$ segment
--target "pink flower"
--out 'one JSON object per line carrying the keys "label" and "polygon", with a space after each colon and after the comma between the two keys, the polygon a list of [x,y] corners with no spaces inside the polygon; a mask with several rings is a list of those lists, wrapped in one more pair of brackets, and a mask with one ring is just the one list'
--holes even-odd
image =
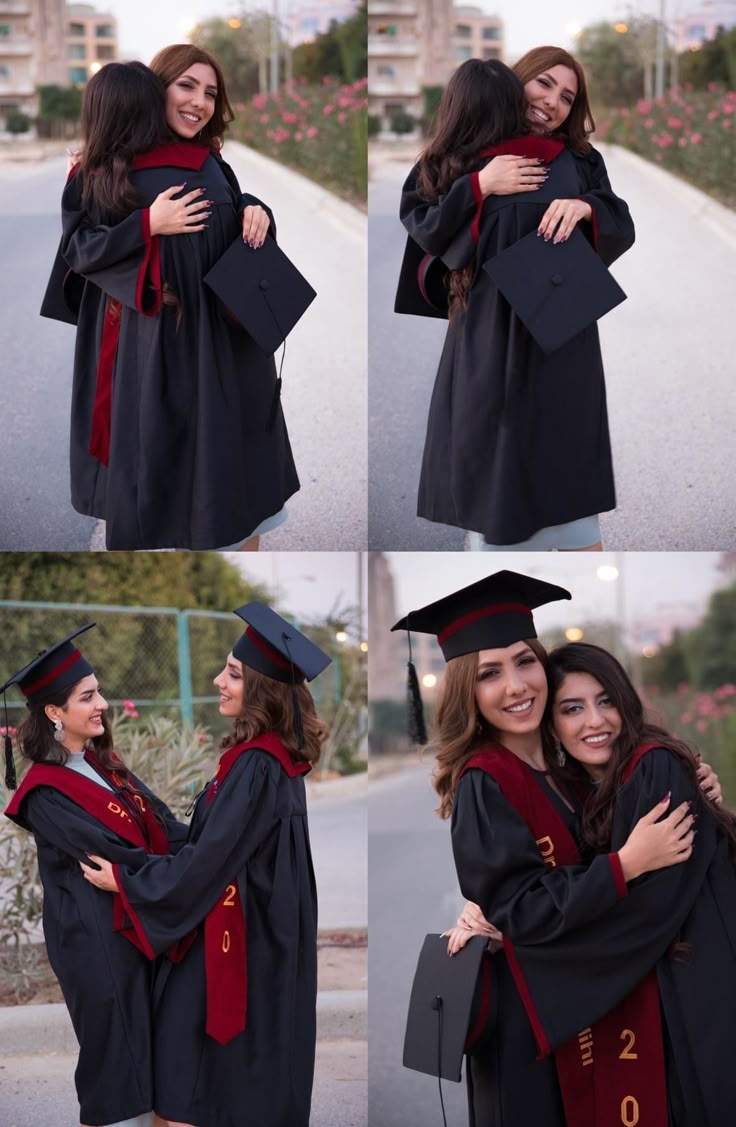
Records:
{"label": "pink flower", "polygon": [[670,117],[667,122],[668,126],[673,129],[681,128],[682,124],[681,120],[675,117]]}
{"label": "pink flower", "polygon": [[259,94],[253,96],[252,101],[253,106],[258,110],[262,110],[266,108],[267,104],[267,98],[263,95]]}
{"label": "pink flower", "polygon": [[706,731],[708,726],[707,722],[703,720],[699,720],[696,726],[697,730],[702,733]]}
{"label": "pink flower", "polygon": [[644,124],[645,128],[649,130],[653,128],[654,122],[652,118],[649,118],[645,120]]}
{"label": "pink flower", "polygon": [[708,121],[712,121],[716,120],[719,116],[719,110],[713,110],[708,113],[707,118]]}
{"label": "pink flower", "polygon": [[282,115],[282,121],[287,124],[295,124],[298,120],[297,115],[290,112],[284,112]]}
{"label": "pink flower", "polygon": [[323,77],[322,82],[324,86],[327,86],[332,84],[333,80],[331,76],[327,75]]}
{"label": "pink flower", "polygon": [[270,119],[268,114],[262,114],[259,119],[261,124],[268,124],[268,123]]}
{"label": "pink flower", "polygon": [[702,135],[696,132],[691,135],[690,140],[691,144],[699,144],[702,139]]}
{"label": "pink flower", "polygon": [[343,112],[342,112],[337,115],[337,119],[340,123],[344,123],[347,119],[347,115]]}
{"label": "pink flower", "polygon": [[317,136],[319,131],[316,126],[312,126],[307,129],[306,133],[307,137],[311,139]]}
{"label": "pink flower", "polygon": [[637,103],[637,110],[640,114],[644,115],[648,115],[651,111],[651,102],[644,99],[640,99]]}
{"label": "pink flower", "polygon": [[134,702],[130,700],[123,700],[123,706],[124,710],[128,711],[130,710],[134,710],[135,708]]}
{"label": "pink flower", "polygon": [[724,129],[730,129],[731,127],[731,120],[729,119],[724,119],[722,123]]}
{"label": "pink flower", "polygon": [[293,139],[298,142],[302,141],[303,134],[300,132],[295,132],[293,136]]}
{"label": "pink flower", "polygon": [[678,140],[678,147],[682,147],[681,148],[686,146],[688,142],[686,137],[680,137]]}
{"label": "pink flower", "polygon": [[8,735],[12,737],[17,735],[17,728],[13,727],[0,727],[0,735],[4,736]]}
{"label": "pink flower", "polygon": [[349,107],[353,104],[351,98],[340,96],[337,100],[339,106],[344,108]]}
{"label": "pink flower", "polygon": [[334,105],[326,105],[323,109],[323,115],[328,116],[334,112]]}

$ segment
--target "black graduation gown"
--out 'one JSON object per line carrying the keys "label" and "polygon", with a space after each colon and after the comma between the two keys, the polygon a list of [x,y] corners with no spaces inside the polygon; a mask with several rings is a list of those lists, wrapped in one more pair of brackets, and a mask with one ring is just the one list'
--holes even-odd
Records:
{"label": "black graduation gown", "polygon": [[[59,982],[79,1044],[79,1056],[75,1076],[81,1123],[108,1124],[149,1112],[153,1107],[151,995],[156,967],[120,930],[115,930],[113,897],[87,882],[78,863],[94,853],[135,869],[146,862],[146,852],[112,831],[65,794],[47,785],[28,792],[14,821],[34,834],[43,889],[43,927],[49,961]],[[172,852],[184,845],[189,827],[176,821],[168,808],[137,779],[135,783],[162,817]]]}
{"label": "black graduation gown", "polygon": [[459,311],[448,329],[431,400],[418,496],[418,516],[481,533],[490,544],[511,544],[526,540],[539,529],[568,522],[616,507],[604,379],[597,326],[593,324],[551,355],[544,355],[481,265],[535,229],[553,198],[580,198],[592,205],[594,221],[578,224],[608,266],[634,242],[634,229],[626,203],[613,194],[602,157],[594,150],[584,157],[565,149],[549,163],[550,177],[539,191],[487,198],[482,207],[476,250],[469,232],[479,204],[473,173],[461,176],[438,202],[429,206],[416,191],[416,168],[409,174],[401,198],[401,218],[411,238],[425,251],[456,270],[476,258],[476,271],[466,311]]}
{"label": "black graduation gown", "polygon": [[[459,787],[453,843],[463,894],[479,903],[485,914],[512,940],[536,1019],[554,1050],[607,1013],[656,967],[661,1001],[671,1127],[721,1127],[730,1122],[736,1102],[736,1078],[725,1054],[736,1036],[736,879],[725,840],[713,818],[702,812],[692,857],[685,863],[643,876],[628,884],[626,897],[610,899],[602,885],[596,890],[578,867],[546,871],[531,833],[503,798],[496,783],[480,771],[470,771]],[[704,800],[679,758],[662,748],[647,753],[619,794],[611,848],[621,848],[636,822],[671,790],[671,809],[687,799],[702,811]],[[683,962],[670,954],[674,941],[690,945]],[[607,856],[595,858],[588,873],[607,865]]]}
{"label": "black graduation gown", "polygon": [[[241,233],[240,212],[254,197],[242,196],[233,171],[218,157],[197,146],[180,143],[144,155],[130,176],[145,206],[110,227],[83,209],[77,176],[70,177],[63,195],[61,257],[73,273],[66,280],[63,301],[58,288],[64,265],[56,263],[41,313],[64,319],[70,305],[78,305],[71,421],[72,504],[77,511],[106,520],[108,549],[216,549],[246,538],[264,519],[276,513],[299,486],[283,414],[277,401],[275,359],[265,356],[204,283],[202,278]],[[147,209],[161,191],[186,180],[186,192],[204,186],[204,198],[214,201],[206,230],[190,235],[150,237]],[[98,411],[109,416],[109,441],[94,408],[97,397]],[[161,301],[164,284],[179,304]],[[112,379],[110,407],[99,406]],[[79,276],[88,281],[79,296]]]}
{"label": "black graduation gown", "polygon": [[[183,962],[171,967],[156,1006],[154,1058],[156,1109],[161,1116],[200,1127],[308,1127],[316,1041],[317,935],[316,890],[309,843],[304,780],[289,776],[277,759],[262,750],[249,750],[239,756],[210,804],[207,800],[210,788],[197,802],[188,843],[174,858],[155,858],[136,873],[124,866],[115,872],[130,918],[154,951],[159,952],[200,924],[197,938]],[[204,1033],[207,1008],[204,920],[231,881],[237,883],[246,923],[247,981],[247,1020],[245,1030],[224,1045]]]}

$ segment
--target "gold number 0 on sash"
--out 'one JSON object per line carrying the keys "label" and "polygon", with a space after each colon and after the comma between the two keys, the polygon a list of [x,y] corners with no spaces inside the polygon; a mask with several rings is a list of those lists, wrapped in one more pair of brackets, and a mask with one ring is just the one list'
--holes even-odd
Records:
{"label": "gold number 0 on sash", "polygon": [[625,1096],[621,1105],[621,1121],[624,1127],[636,1127],[639,1122],[639,1106],[637,1100],[632,1096]]}
{"label": "gold number 0 on sash", "polygon": [[[225,954],[230,950],[230,934],[228,930],[223,933],[222,944],[222,950]],[[638,1121],[638,1114],[637,1116],[637,1123]]]}
{"label": "gold number 0 on sash", "polygon": [[633,1049],[635,1042],[635,1034],[630,1029],[624,1029],[620,1035],[620,1040],[626,1040],[627,1042],[625,1047],[619,1055],[619,1059],[624,1060],[631,1060],[638,1059],[638,1054],[631,1051]]}

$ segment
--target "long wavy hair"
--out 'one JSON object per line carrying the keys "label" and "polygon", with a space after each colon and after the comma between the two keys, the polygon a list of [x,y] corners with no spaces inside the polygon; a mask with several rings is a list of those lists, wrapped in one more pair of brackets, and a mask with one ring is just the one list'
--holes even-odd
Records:
{"label": "long wavy hair", "polygon": [[[175,44],[162,49],[151,60],[150,67],[167,89],[193,65],[202,64],[210,66],[215,71],[217,82],[217,91],[213,115],[194,140],[198,143],[208,145],[217,151],[221,149],[228,126],[234,119],[234,112],[228,97],[223,71],[218,61],[209,51],[193,44]],[[170,136],[180,139],[174,131],[167,126]]]}
{"label": "long wavy hair", "polygon": [[[471,755],[489,742],[503,742],[502,736],[489,726],[478,710],[475,697],[478,665],[478,653],[472,653],[448,660],[435,712],[432,737],[429,746],[437,761],[433,776],[433,784],[440,798],[439,816],[446,819],[451,814],[455,790],[461,773]],[[532,651],[546,670],[547,652],[538,639],[529,639],[524,642]]]}
{"label": "long wavy hair", "polygon": [[564,49],[552,46],[542,46],[531,50],[521,57],[513,66],[513,70],[520,80],[523,86],[554,66],[562,65],[572,70],[577,78],[578,90],[567,118],[553,136],[578,153],[585,154],[592,149],[588,139],[595,129],[595,123],[589,102],[585,72],[580,62],[572,55]]}
{"label": "long wavy hair", "polygon": [[[654,743],[678,756],[693,779],[702,810],[717,821],[727,837],[732,856],[736,856],[736,817],[703,797],[696,776],[698,758],[693,748],[647,718],[643,703],[625,670],[613,655],[597,646],[586,643],[571,643],[555,649],[548,657],[547,672],[550,691],[544,724],[548,732],[552,732],[554,699],[568,674],[586,673],[600,683],[621,718],[621,732],[613,748],[605,775],[589,796],[583,808],[582,833],[585,842],[596,852],[606,852],[610,847],[616,800],[623,783],[624,774],[633,753],[642,743]],[[546,739],[545,750],[549,765],[556,775],[574,787],[587,779],[584,767],[568,755],[565,767],[560,769],[551,756],[551,741]]]}
{"label": "long wavy hair", "polygon": [[329,728],[317,715],[314,699],[306,684],[298,684],[295,688],[302,721],[304,744],[300,751],[295,719],[292,685],[265,676],[243,663],[243,706],[240,716],[234,720],[232,731],[223,738],[219,747],[224,750],[239,743],[254,740],[267,733],[273,733],[279,737],[295,762],[317,763],[321,754],[322,746],[329,737]]}
{"label": "long wavy hair", "polygon": [[[433,201],[446,194],[457,179],[478,166],[480,153],[504,140],[529,133],[523,87],[509,67],[497,60],[470,59],[461,64],[451,77],[444,91],[433,122],[431,140],[419,158],[417,192],[428,201]],[[451,322],[460,309],[466,308],[469,292],[475,276],[476,265],[473,261],[461,269],[447,272],[446,280],[449,296],[449,313]]]}
{"label": "long wavy hair", "polygon": [[81,178],[83,203],[86,208],[93,204],[105,218],[121,218],[142,205],[139,196],[128,176],[135,156],[155,148],[167,134],[164,87],[154,73],[142,63],[135,61],[127,63],[108,63],[92,76],[85,88],[82,108],[81,125],[83,143],[78,173]]}
{"label": "long wavy hair", "polygon": [[[66,765],[70,754],[63,745],[54,739],[54,725],[45,712],[46,705],[53,705],[65,711],[71,696],[79,681],[65,689],[47,696],[43,702],[28,706],[29,712],[19,727],[17,736],[18,746],[24,758],[36,764]],[[155,817],[160,821],[159,816],[147,796],[140,791],[131,772],[114,750],[112,736],[106,714],[102,712],[101,717],[104,733],[87,741],[103,769],[113,774],[116,783],[122,791],[130,795],[134,803],[137,798],[150,808]]]}

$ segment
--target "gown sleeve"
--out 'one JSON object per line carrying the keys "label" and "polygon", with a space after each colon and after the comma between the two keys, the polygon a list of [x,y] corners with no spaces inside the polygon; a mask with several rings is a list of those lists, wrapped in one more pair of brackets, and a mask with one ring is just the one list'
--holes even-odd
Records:
{"label": "gown sleeve", "polygon": [[659,748],[646,755],[620,793],[617,804],[612,845],[620,848],[638,820],[671,791],[671,811],[687,799],[700,814],[692,855],[686,862],[646,874],[629,883],[627,899],[609,907],[600,917],[566,932],[539,949],[526,942],[515,945],[515,954],[540,1021],[552,1050],[592,1024],[622,1000],[671,949],[695,902],[718,851],[725,849],[725,841],[696,784],[677,755]]}
{"label": "gown sleeve", "polygon": [[146,315],[155,315],[160,311],[162,293],[159,237],[150,234],[150,208],[136,209],[116,224],[110,225],[96,221],[83,205],[79,175],[71,175],[62,197],[62,234],[60,254],[73,272],[98,286],[104,292],[124,305]]}
{"label": "gown sleeve", "polygon": [[511,943],[539,946],[601,915],[628,893],[617,854],[598,856],[589,867],[582,865],[550,868],[544,861],[527,824],[505,799],[496,781],[482,770],[469,770],[458,785],[452,816],[452,845],[461,891],[466,898],[478,904],[486,917]]}
{"label": "gown sleeve", "polygon": [[232,190],[237,201],[237,209],[241,216],[246,206],[255,205],[260,206],[267,212],[270,222],[269,234],[273,236],[274,240],[277,240],[275,219],[272,211],[266,203],[254,195],[242,192],[234,171],[228,163],[218,156],[216,158],[226,179]]}
{"label": "gown sleeve", "polygon": [[581,224],[581,231],[591,230],[593,244],[603,262],[609,266],[634,244],[635,230],[626,202],[615,195],[611,186],[603,158],[598,151],[593,148],[587,156],[579,159],[584,190],[579,198],[590,205],[592,209],[591,225]]}
{"label": "gown sleeve", "polygon": [[149,954],[159,954],[184,937],[208,915],[228,885],[245,866],[253,853],[264,841],[276,823],[276,805],[280,765],[268,755],[253,751],[239,757],[222,786],[196,843],[188,843],[174,856],[149,858],[145,865],[137,869],[124,863],[112,866],[126,912],[142,944]]}
{"label": "gown sleeve", "polygon": [[400,218],[409,235],[426,253],[440,257],[453,269],[458,268],[454,263],[458,255],[452,254],[452,263],[447,261],[445,256],[460,235],[470,239],[470,251],[474,249],[470,229],[478,208],[482,201],[477,172],[467,173],[456,180],[445,195],[430,203],[423,199],[417,191],[418,166],[414,166],[403,187],[400,204]]}

